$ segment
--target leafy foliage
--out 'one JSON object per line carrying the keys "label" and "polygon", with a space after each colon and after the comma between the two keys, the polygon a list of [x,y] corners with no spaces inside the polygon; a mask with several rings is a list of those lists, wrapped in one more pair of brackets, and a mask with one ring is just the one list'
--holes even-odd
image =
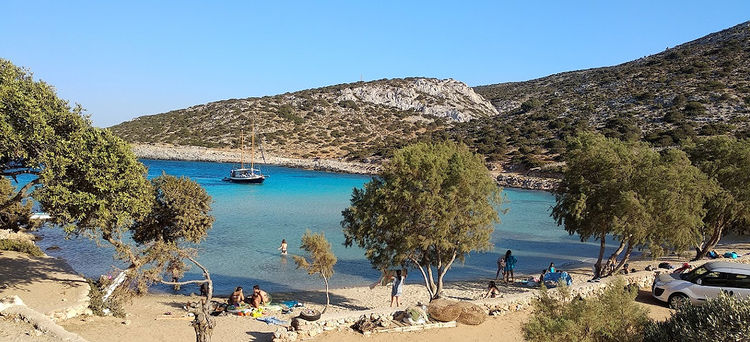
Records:
{"label": "leafy foliage", "polygon": [[555,191],[556,202],[551,216],[571,234],[578,234],[583,241],[593,238],[600,240],[600,252],[596,267],[601,268],[606,236],[612,235],[621,242],[621,246],[609,260],[612,264],[627,243],[626,260],[635,246],[649,247],[654,254],[661,254],[663,250],[683,250],[694,245],[699,237],[698,232],[704,212],[702,205],[707,197],[715,191],[715,187],[700,170],[692,166],[686,154],[679,150],[669,149],[659,153],[642,143],[607,139],[600,135],[585,133],[572,140],[565,159],[568,166],[559,187]]}
{"label": "leafy foliage", "polygon": [[0,211],[0,229],[8,229],[13,231],[17,231],[23,229],[28,229],[35,228],[36,224],[30,219],[32,212],[33,203],[29,200],[24,203],[20,201],[14,201],[11,197],[15,195],[15,188],[7,178],[3,177],[0,180],[0,202],[6,203],[4,207]]}
{"label": "leafy foliage", "polygon": [[303,256],[294,256],[293,258],[298,268],[304,268],[310,275],[319,274],[324,281],[326,288],[326,309],[330,303],[329,292],[329,280],[334,273],[334,266],[338,260],[331,250],[331,245],[326,239],[323,233],[315,234],[307,230],[302,239],[301,249],[305,251],[309,254],[309,259]]}
{"label": "leafy foliage", "polygon": [[[418,143],[396,151],[390,162],[385,165],[379,176],[374,178],[361,189],[354,189],[350,207],[343,211],[344,218],[342,222],[347,247],[355,243],[366,250],[366,256],[375,268],[381,269],[408,264],[414,265],[422,271],[431,297],[438,297],[442,289],[442,279],[455,260],[462,261],[469,252],[490,249],[490,236],[494,228],[492,224],[499,221],[494,205],[499,204],[499,190],[479,157],[469,151],[466,146],[450,142],[432,144]],[[437,271],[437,285],[432,275],[433,266]]]}
{"label": "leafy foliage", "polygon": [[555,293],[543,288],[538,297],[533,303],[534,312],[528,323],[524,324],[523,329],[525,338],[530,341],[640,341],[641,333],[648,322],[646,309],[639,306],[634,300],[637,294],[637,289],[625,286],[624,280],[618,279],[606,287],[602,293],[595,297],[583,299],[578,297],[573,297],[566,286],[561,286]]}
{"label": "leafy foliage", "polygon": [[686,148],[692,162],[717,184],[719,190],[712,194],[704,204],[707,212],[701,232],[703,237],[702,242],[696,257],[701,258],[714,247],[726,230],[732,229],[740,233],[747,233],[747,228],[750,223],[750,171],[750,139],[739,140],[730,137],[720,136],[721,137],[704,138],[697,141],[695,145]]}
{"label": "leafy foliage", "polygon": [[14,251],[28,254],[37,257],[41,257],[45,255],[39,247],[35,245],[32,241],[12,239],[0,239],[0,250],[10,251]]}
{"label": "leafy foliage", "polygon": [[723,293],[717,298],[708,300],[701,305],[681,305],[677,310],[668,320],[661,322],[652,322],[648,324],[644,332],[644,341],[745,341],[750,335],[750,299],[733,297]]}

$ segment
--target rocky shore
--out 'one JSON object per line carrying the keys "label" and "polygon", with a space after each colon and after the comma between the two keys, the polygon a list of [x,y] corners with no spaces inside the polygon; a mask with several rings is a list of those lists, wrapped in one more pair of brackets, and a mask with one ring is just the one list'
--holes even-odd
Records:
{"label": "rocky shore", "polygon": [[[216,149],[203,147],[189,146],[181,146],[162,144],[147,145],[145,144],[133,144],[132,147],[134,152],[138,158],[166,160],[199,161],[222,162],[240,162],[241,154],[239,150],[223,149]],[[380,169],[380,164],[375,164],[326,159],[300,159],[275,156],[266,154],[265,159],[267,164],[289,167],[325,171],[359,174],[377,174]]]}
{"label": "rocky shore", "polygon": [[[162,144],[133,144],[132,148],[137,157],[148,159],[194,161],[227,162],[240,162],[240,150],[219,149],[191,146],[181,146]],[[305,159],[289,158],[270,155],[266,155],[266,163],[273,165],[323,171],[359,174],[377,174],[382,166],[378,163],[366,163],[326,159]],[[559,181],[557,179],[527,176],[517,173],[500,173],[494,176],[499,186],[514,188],[549,191],[553,189]]]}

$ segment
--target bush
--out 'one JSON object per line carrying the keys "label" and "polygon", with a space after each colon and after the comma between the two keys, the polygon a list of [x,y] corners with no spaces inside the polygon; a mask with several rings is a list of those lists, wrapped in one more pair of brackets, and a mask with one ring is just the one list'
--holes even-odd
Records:
{"label": "bush", "polygon": [[13,251],[25,253],[33,256],[40,257],[45,255],[39,247],[35,245],[32,241],[11,239],[0,239],[0,250]]}
{"label": "bush", "polygon": [[750,299],[738,299],[722,293],[718,298],[709,300],[701,305],[685,305],[681,307],[667,320],[663,322],[653,322],[647,325],[644,334],[644,341],[747,341],[750,336]]}
{"label": "bush", "polygon": [[637,294],[637,288],[626,288],[624,279],[619,278],[610,284],[599,296],[585,299],[579,297],[573,298],[567,287],[561,286],[557,292],[552,294],[544,288],[533,304],[534,311],[528,323],[523,326],[524,337],[530,341],[639,341],[644,328],[648,323],[646,310],[633,301]]}
{"label": "bush", "polygon": [[119,286],[110,297],[107,303],[104,303],[102,299],[104,295],[104,289],[111,284],[112,280],[102,276],[99,281],[88,278],[86,280],[90,287],[89,296],[90,300],[89,307],[96,316],[105,316],[108,310],[113,316],[123,318],[125,317],[124,304],[124,299],[126,290],[122,290],[127,286]]}

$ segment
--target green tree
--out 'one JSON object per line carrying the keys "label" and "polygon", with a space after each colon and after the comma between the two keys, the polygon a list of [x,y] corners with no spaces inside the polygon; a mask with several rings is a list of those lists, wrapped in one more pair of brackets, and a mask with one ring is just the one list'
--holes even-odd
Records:
{"label": "green tree", "polygon": [[315,234],[307,230],[302,239],[301,249],[305,251],[309,254],[309,259],[303,256],[292,256],[298,268],[302,268],[306,270],[309,275],[319,274],[324,281],[326,294],[326,304],[323,310],[324,314],[330,303],[329,290],[329,280],[334,273],[333,268],[337,261],[337,259],[331,249],[331,245],[326,239],[323,233]]}
{"label": "green tree", "polygon": [[[626,263],[633,249],[637,247],[648,247],[653,254],[661,254],[665,250],[683,250],[692,246],[698,238],[698,232],[704,212],[702,205],[707,194],[713,191],[712,183],[696,168],[692,166],[684,152],[677,150],[666,150],[660,154],[643,143],[627,142],[606,138],[598,134],[584,133],[572,140],[566,156],[567,169],[559,186],[555,191],[556,202],[551,215],[571,234],[578,234],[583,241],[593,238],[599,240],[600,246],[595,277],[606,275],[605,268],[610,274]],[[619,246],[607,261],[607,267],[601,267],[608,235],[619,241]],[[618,264],[617,259],[625,249],[625,254]]]}
{"label": "green tree", "polygon": [[384,166],[379,177],[375,177],[361,189],[354,189],[350,207],[342,212],[344,218],[342,222],[347,247],[355,243],[365,249],[366,256],[375,268],[380,269],[410,264],[420,270],[431,299],[438,298],[442,293],[444,276],[456,260],[462,261],[469,252],[487,250],[491,247],[490,240],[494,222],[500,222],[494,205],[500,204],[499,188],[490,176],[480,157],[470,152],[466,146],[450,142],[433,144],[417,143],[396,151],[389,163]]}
{"label": "green tree", "polygon": [[[30,200],[24,203],[14,201],[10,201],[4,208],[0,210],[0,229],[9,229],[14,231],[18,231],[22,228],[33,228],[34,224],[30,219],[33,204]],[[0,201],[4,203],[10,200],[11,196],[15,196],[15,188],[8,179],[4,177],[0,177]]]}
{"label": "green tree", "polygon": [[686,148],[692,162],[718,185],[718,190],[711,195],[704,205],[707,212],[701,232],[702,240],[696,245],[696,259],[700,259],[713,249],[725,232],[732,229],[740,233],[746,233],[750,220],[750,165],[750,139],[739,140],[724,136],[699,139],[696,144]]}

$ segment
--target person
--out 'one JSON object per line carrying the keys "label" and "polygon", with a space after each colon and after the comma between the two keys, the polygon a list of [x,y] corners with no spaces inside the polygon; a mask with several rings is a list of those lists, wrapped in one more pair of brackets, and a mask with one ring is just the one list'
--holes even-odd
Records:
{"label": "person", "polygon": [[513,271],[515,267],[517,260],[515,256],[513,256],[511,250],[507,250],[506,254],[505,255],[504,280],[506,285],[510,282],[514,282],[514,276]]}
{"label": "person", "polygon": [[553,262],[551,262],[547,270],[548,272],[552,273],[556,272],[556,270]]}
{"label": "person", "polygon": [[690,270],[691,267],[690,264],[686,263],[685,262],[682,266],[682,267],[676,269],[673,273],[683,273],[689,270]]}
{"label": "person", "polygon": [[502,255],[498,257],[497,262],[497,271],[495,280],[498,280],[501,270],[503,273],[504,278],[505,276],[505,270],[504,272],[505,264],[505,259]]}
{"label": "person", "polygon": [[287,255],[287,243],[285,239],[282,239],[281,246],[276,249],[281,250],[281,255]]}
{"label": "person", "polygon": [[258,308],[262,305],[268,304],[270,302],[270,298],[268,294],[264,291],[260,289],[259,285],[254,285],[253,288],[253,293],[250,299],[250,303],[254,308]]}
{"label": "person", "polygon": [[200,295],[204,297],[207,297],[208,295],[209,287],[208,289],[208,284],[209,283],[205,282],[200,285]]}
{"label": "person", "polygon": [[396,270],[396,274],[395,277],[392,277],[394,280],[392,288],[391,299],[391,306],[392,308],[395,301],[396,307],[400,306],[399,305],[399,298],[403,292],[403,285],[406,275],[400,270]]}
{"label": "person", "polygon": [[486,294],[485,293],[484,298],[491,297],[489,298],[494,298],[501,293],[500,292],[500,291],[496,285],[495,281],[490,281],[488,286],[488,290]]}
{"label": "person", "polygon": [[238,305],[244,301],[245,297],[243,293],[243,288],[239,285],[235,290],[230,296],[228,302],[231,305]]}

